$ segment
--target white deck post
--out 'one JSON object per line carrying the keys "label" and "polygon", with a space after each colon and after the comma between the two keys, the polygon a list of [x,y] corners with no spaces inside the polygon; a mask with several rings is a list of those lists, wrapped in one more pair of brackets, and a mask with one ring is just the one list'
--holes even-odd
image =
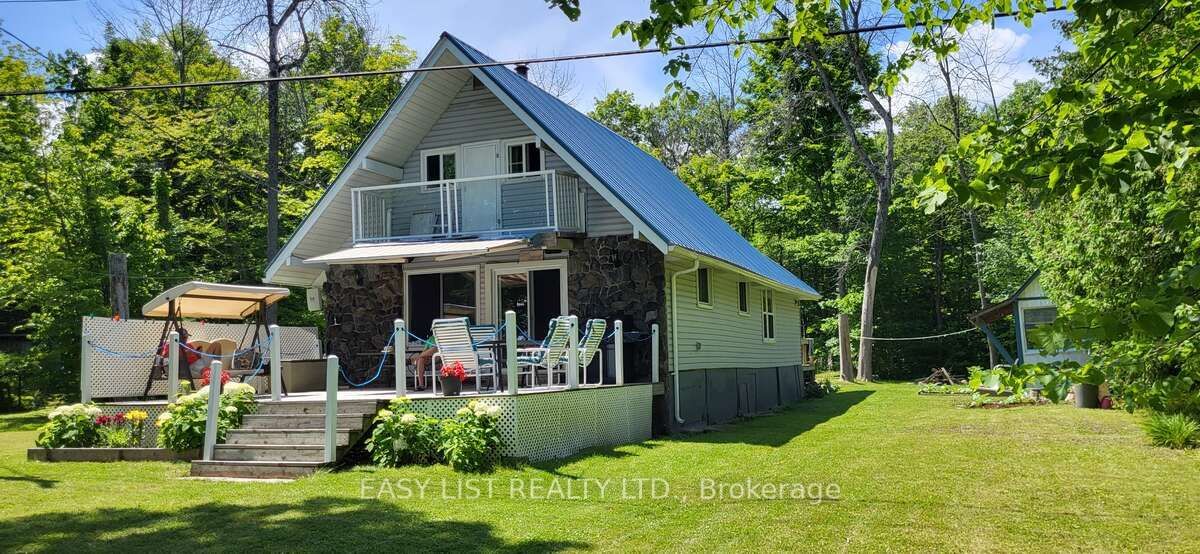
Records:
{"label": "white deck post", "polygon": [[80,367],[81,371],[80,375],[81,397],[81,403],[89,403],[91,399],[91,355],[90,334],[85,332],[81,336]]}
{"label": "white deck post", "polygon": [[405,323],[403,319],[395,319],[393,322],[394,328],[393,351],[396,380],[396,397],[406,396],[406,384],[407,362],[406,350],[407,338]]}
{"label": "white deck post", "polygon": [[220,410],[221,378],[222,362],[218,359],[211,362],[207,418],[203,448],[203,460],[208,461],[213,460],[213,454],[217,440],[219,415]]}
{"label": "white deck post", "polygon": [[519,381],[518,376],[519,368],[517,360],[517,327],[515,310],[506,310],[505,315],[506,366],[507,391],[508,395],[514,395],[518,394]]}
{"label": "white deck post", "polygon": [[179,333],[176,331],[170,331],[168,338],[168,355],[167,384],[166,400],[168,404],[176,402],[179,386],[178,374],[179,364]]}
{"label": "white deck post", "polygon": [[336,456],[337,436],[337,408],[338,376],[339,363],[336,355],[327,356],[326,381],[325,431],[324,462],[329,463],[334,461]]}
{"label": "white deck post", "polygon": [[614,362],[615,384],[619,386],[624,384],[623,345],[623,322],[619,319],[614,321]]}
{"label": "white deck post", "polygon": [[579,387],[578,347],[579,339],[578,318],[575,314],[568,317],[569,323],[569,333],[568,368],[566,374],[566,383],[568,389],[575,389]]}
{"label": "white deck post", "polygon": [[656,323],[651,325],[651,353],[652,357],[651,364],[651,378],[653,383],[659,383],[659,325]]}
{"label": "white deck post", "polygon": [[282,387],[281,339],[279,326],[273,324],[268,327],[268,331],[270,372],[270,388],[272,401],[279,401]]}

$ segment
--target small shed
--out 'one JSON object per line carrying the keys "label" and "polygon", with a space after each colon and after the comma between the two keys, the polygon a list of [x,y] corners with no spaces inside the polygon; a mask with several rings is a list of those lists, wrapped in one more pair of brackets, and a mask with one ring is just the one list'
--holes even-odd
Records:
{"label": "small shed", "polygon": [[[1047,295],[1039,282],[1040,271],[1033,274],[1011,295],[1004,300],[970,316],[971,322],[983,331],[989,341],[1007,364],[1039,363],[1072,360],[1082,363],[1087,361],[1087,352],[1077,350],[1068,350],[1051,355],[1043,354],[1029,336],[1029,331],[1039,326],[1051,323],[1057,318],[1057,307]],[[989,325],[1012,314],[1016,333],[1015,358],[996,336]]]}

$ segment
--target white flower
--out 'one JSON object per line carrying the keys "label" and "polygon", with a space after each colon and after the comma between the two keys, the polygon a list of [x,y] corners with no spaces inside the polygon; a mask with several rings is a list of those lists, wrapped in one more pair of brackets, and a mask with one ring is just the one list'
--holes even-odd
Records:
{"label": "white flower", "polygon": [[385,419],[389,418],[393,416],[393,411],[386,409],[382,409],[377,414],[379,419]]}
{"label": "white flower", "polygon": [[237,407],[233,406],[227,406],[223,408],[227,413],[236,414],[238,410],[237,411]]}
{"label": "white flower", "polygon": [[472,413],[471,409],[467,407],[461,407],[463,408],[459,408],[456,412],[456,416],[463,416],[468,415]]}
{"label": "white flower", "polygon": [[253,386],[246,383],[227,383],[223,390],[225,394],[231,394],[248,393],[253,396],[256,392]]}
{"label": "white flower", "polygon": [[489,406],[487,409],[487,415],[492,418],[497,418],[500,416],[501,410],[499,406]]}
{"label": "white flower", "polygon": [[400,420],[402,424],[411,424],[416,423],[418,419],[416,414],[410,413],[404,413]]}
{"label": "white flower", "polygon": [[84,409],[85,413],[90,417],[94,418],[99,416],[103,413],[101,409],[95,406],[85,406]]}
{"label": "white flower", "polygon": [[169,412],[164,412],[157,417],[156,422],[156,426],[161,427],[165,425],[172,417],[172,414]]}

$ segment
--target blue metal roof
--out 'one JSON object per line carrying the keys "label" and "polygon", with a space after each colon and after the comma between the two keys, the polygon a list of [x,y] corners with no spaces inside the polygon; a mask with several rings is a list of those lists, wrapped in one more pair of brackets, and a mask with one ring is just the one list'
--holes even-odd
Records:
{"label": "blue metal roof", "polygon": [[[752,246],[657,159],[601,124],[588,117],[504,66],[479,68],[536,122],[661,238],[671,244],[724,261],[786,286],[819,296],[811,286]],[[492,63],[493,59],[448,33],[442,33],[474,63]]]}

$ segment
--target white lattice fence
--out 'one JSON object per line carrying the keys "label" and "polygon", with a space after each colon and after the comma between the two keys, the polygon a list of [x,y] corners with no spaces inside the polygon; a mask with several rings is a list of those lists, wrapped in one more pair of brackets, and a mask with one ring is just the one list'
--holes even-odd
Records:
{"label": "white lattice fence", "polygon": [[502,456],[539,461],[566,457],[588,448],[638,442],[651,438],[652,390],[650,384],[560,390],[508,396],[413,398],[413,411],[439,418],[448,418],[472,399],[478,399],[482,404],[499,406],[503,412],[498,426],[503,440]]}
{"label": "white lattice fence", "polygon": [[[164,321],[135,319],[119,320],[97,317],[83,317],[82,332],[88,335],[92,344],[100,348],[93,348],[91,355],[91,398],[130,398],[143,396],[146,384],[162,334]],[[321,358],[320,343],[316,327],[280,327],[282,360]],[[184,321],[183,326],[189,332],[189,339],[210,342],[222,338],[235,340],[243,347],[251,344],[253,325]],[[149,395],[166,395],[166,380],[153,382]],[[261,331],[260,340],[266,341],[266,328]]]}

